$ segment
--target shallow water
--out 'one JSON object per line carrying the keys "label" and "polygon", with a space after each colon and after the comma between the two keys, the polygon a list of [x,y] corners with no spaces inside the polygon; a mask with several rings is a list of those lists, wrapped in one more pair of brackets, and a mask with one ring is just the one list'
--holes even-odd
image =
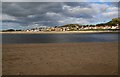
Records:
{"label": "shallow water", "polygon": [[16,44],[21,43],[64,43],[79,42],[118,42],[118,34],[116,33],[91,33],[79,34],[81,33],[76,34],[70,33],[72,34],[3,34],[2,37],[2,43],[5,44],[18,43]]}

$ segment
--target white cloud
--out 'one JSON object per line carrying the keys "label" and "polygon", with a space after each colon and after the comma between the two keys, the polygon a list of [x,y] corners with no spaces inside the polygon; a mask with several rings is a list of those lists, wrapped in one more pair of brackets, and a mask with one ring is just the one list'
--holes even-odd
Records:
{"label": "white cloud", "polygon": [[93,3],[90,5],[92,8],[93,12],[100,13],[106,11],[106,10],[109,6],[105,4],[99,4]]}
{"label": "white cloud", "polygon": [[35,15],[29,15],[26,17],[31,18],[35,17]]}
{"label": "white cloud", "polygon": [[105,10],[107,11],[103,12],[102,11],[102,16],[105,18],[110,18],[110,19],[118,17],[118,7],[110,6]]}
{"label": "white cloud", "polygon": [[53,16],[51,17],[56,16],[62,16],[58,13],[52,12],[47,12],[46,15],[49,16]]}
{"label": "white cloud", "polygon": [[109,18],[114,18],[118,17],[118,12],[114,11],[112,12],[106,12],[102,14],[104,17]]}
{"label": "white cloud", "polygon": [[118,11],[118,7],[110,7],[106,10],[111,11]]}
{"label": "white cloud", "polygon": [[76,7],[71,7],[67,9],[69,13],[75,13],[73,14],[77,13],[75,14],[82,13],[89,13],[87,12],[92,13],[92,9],[88,8],[81,8],[78,6]]}
{"label": "white cloud", "polygon": [[67,17],[69,18],[67,18],[63,20],[58,21],[60,25],[61,24],[63,25],[68,24],[90,24],[90,23],[87,19],[81,18]]}
{"label": "white cloud", "polygon": [[[95,17],[95,16],[100,14],[101,13],[106,12],[107,8],[108,10],[109,5],[105,4],[102,4],[92,3],[87,6],[89,7],[81,7],[80,5],[78,6],[73,7],[71,6],[65,5],[64,4],[63,9],[66,14],[67,15],[74,16],[78,16],[83,15],[85,18],[85,16],[89,18],[89,17],[93,18],[91,17]],[[114,10],[117,8],[112,8]]]}
{"label": "white cloud", "polygon": [[[93,15],[95,14],[95,12],[94,13],[92,8],[86,7],[83,8],[84,7],[76,6],[76,7],[72,7],[72,6],[65,5],[63,6],[64,14],[68,15],[68,16],[75,16],[75,17],[79,17],[80,16],[80,17],[87,17],[88,16],[89,17],[89,16],[91,17]],[[84,15],[84,16],[83,16]],[[87,15],[87,16],[86,15]],[[89,16],[88,16],[89,15]]]}
{"label": "white cloud", "polygon": [[0,16],[0,20],[16,20],[16,17],[8,15],[9,14],[3,14]]}

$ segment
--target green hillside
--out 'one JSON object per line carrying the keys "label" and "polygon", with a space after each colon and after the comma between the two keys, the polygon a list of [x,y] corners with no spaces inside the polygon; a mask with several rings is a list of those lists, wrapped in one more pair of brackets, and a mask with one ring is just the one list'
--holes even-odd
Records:
{"label": "green hillside", "polygon": [[111,21],[105,24],[110,25],[115,25],[120,24],[120,18],[113,18],[112,21]]}
{"label": "green hillside", "polygon": [[120,18],[113,18],[112,20],[106,23],[96,24],[99,25],[105,25],[114,26],[118,24],[120,24]]}
{"label": "green hillside", "polygon": [[73,28],[76,27],[80,27],[80,25],[78,24],[68,24],[60,27],[69,27]]}

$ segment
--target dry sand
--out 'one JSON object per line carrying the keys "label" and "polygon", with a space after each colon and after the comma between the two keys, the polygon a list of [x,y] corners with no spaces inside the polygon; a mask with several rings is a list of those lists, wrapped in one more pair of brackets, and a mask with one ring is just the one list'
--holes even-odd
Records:
{"label": "dry sand", "polygon": [[3,75],[114,75],[118,74],[118,46],[117,42],[113,42],[109,43],[58,43],[36,44],[4,44],[3,47]]}

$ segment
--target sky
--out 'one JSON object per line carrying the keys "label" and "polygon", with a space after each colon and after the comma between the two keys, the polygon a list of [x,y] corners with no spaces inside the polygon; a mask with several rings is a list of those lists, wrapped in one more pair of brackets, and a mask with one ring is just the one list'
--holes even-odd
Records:
{"label": "sky", "polygon": [[25,29],[34,28],[42,26],[61,26],[67,24],[82,24],[80,25],[89,24],[94,24],[107,22],[111,20],[113,18],[117,18],[118,16],[118,2],[105,2],[102,0],[100,0],[104,2],[16,2],[15,0],[4,0],[2,3],[2,15],[0,16],[0,20],[2,20],[2,29]]}
{"label": "sky", "polygon": [[120,0],[0,0],[3,2],[119,2]]}

